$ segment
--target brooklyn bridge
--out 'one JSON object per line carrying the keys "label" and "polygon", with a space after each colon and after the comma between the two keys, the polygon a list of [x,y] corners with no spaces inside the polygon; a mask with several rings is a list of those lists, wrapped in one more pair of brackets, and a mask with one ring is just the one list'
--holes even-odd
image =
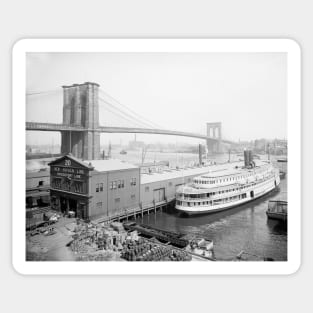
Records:
{"label": "brooklyn bridge", "polygon": [[78,158],[88,160],[100,159],[100,133],[134,133],[168,135],[196,138],[205,140],[208,150],[212,152],[220,152],[222,143],[232,144],[232,142],[222,138],[222,126],[221,122],[207,123],[207,133],[203,134],[193,133],[159,128],[154,126],[155,124],[142,118],[135,111],[131,115],[125,111],[116,111],[122,118],[133,121],[137,126],[136,127],[102,126],[99,123],[99,104],[104,102],[108,105],[108,110],[116,109],[112,103],[105,100],[99,95],[101,92],[100,85],[93,82],[86,82],[82,84],[75,84],[67,86],[62,86],[63,90],[63,123],[54,123],[26,122],[26,131],[53,131],[61,133],[61,154],[71,153]]}

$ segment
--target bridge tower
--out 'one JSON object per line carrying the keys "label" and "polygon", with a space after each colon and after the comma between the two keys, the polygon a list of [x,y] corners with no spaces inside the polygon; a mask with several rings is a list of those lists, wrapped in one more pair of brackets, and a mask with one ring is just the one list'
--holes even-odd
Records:
{"label": "bridge tower", "polygon": [[213,153],[220,153],[221,151],[221,143],[222,139],[221,126],[221,122],[216,122],[214,123],[207,123],[207,136],[218,140],[207,140],[207,145],[208,151],[212,152]]}
{"label": "bridge tower", "polygon": [[94,130],[99,127],[99,115],[98,92],[99,85],[91,82],[87,82],[82,84],[75,84],[68,86],[62,86],[63,90],[63,124],[65,125],[82,127],[86,129],[82,131],[61,131],[61,153],[63,154],[72,153],[75,157],[86,160],[99,159],[100,155],[100,134]]}

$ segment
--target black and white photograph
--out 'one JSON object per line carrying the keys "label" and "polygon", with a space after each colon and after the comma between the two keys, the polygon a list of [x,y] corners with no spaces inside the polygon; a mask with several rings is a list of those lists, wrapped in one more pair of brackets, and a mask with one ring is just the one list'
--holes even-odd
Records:
{"label": "black and white photograph", "polygon": [[1,121],[1,266],[1,312],[42,312],[46,313],[81,312],[192,313],[197,312],[288,313],[312,311],[311,290],[313,275],[312,223],[313,129],[313,66],[312,5],[310,1],[298,0],[231,1],[183,0],[133,1],[119,0],[11,1],[0,3]]}
{"label": "black and white photograph", "polygon": [[214,263],[245,262],[288,262],[288,162],[287,107],[288,84],[287,73],[287,52],[225,52],[164,52],[124,51],[112,52],[46,51],[25,53],[26,78],[25,89],[25,174],[25,261],[29,263],[53,261],[62,262],[136,262],[190,262],[197,268],[196,262],[206,262],[208,267]]}

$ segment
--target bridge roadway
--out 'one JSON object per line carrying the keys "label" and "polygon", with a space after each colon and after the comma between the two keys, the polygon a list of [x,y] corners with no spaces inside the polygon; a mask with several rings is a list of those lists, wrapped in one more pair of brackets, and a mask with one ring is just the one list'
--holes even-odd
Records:
{"label": "bridge roadway", "polygon": [[[168,135],[188,137],[201,139],[206,140],[211,140],[218,141],[218,138],[214,138],[199,134],[186,132],[177,131],[160,129],[139,128],[125,127],[112,127],[100,126],[95,129],[90,129],[79,126],[74,126],[62,124],[50,123],[26,122],[26,130],[31,131],[71,131],[75,132],[84,131],[92,131],[102,133],[134,133],[155,134]],[[232,143],[231,141],[223,140],[222,138],[222,142],[227,143]]]}

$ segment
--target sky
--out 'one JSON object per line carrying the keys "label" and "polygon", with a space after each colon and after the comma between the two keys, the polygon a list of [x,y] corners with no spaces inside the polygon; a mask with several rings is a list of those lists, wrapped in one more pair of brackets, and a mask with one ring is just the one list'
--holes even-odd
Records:
{"label": "sky", "polygon": [[[61,123],[63,102],[61,86],[90,81],[100,84],[102,98],[109,101],[107,94],[148,120],[163,128],[205,134],[207,122],[222,122],[222,137],[229,140],[251,140],[261,138],[287,138],[287,59],[285,53],[27,53],[26,88],[26,120],[31,121]],[[107,126],[136,126],[111,113],[107,104],[100,102],[100,125]],[[60,133],[27,132],[27,144],[60,144]],[[181,137],[137,134],[137,140],[148,142],[179,142],[198,143],[200,140]],[[120,134],[101,134],[101,144],[119,142],[126,143],[134,138],[134,135]]]}

